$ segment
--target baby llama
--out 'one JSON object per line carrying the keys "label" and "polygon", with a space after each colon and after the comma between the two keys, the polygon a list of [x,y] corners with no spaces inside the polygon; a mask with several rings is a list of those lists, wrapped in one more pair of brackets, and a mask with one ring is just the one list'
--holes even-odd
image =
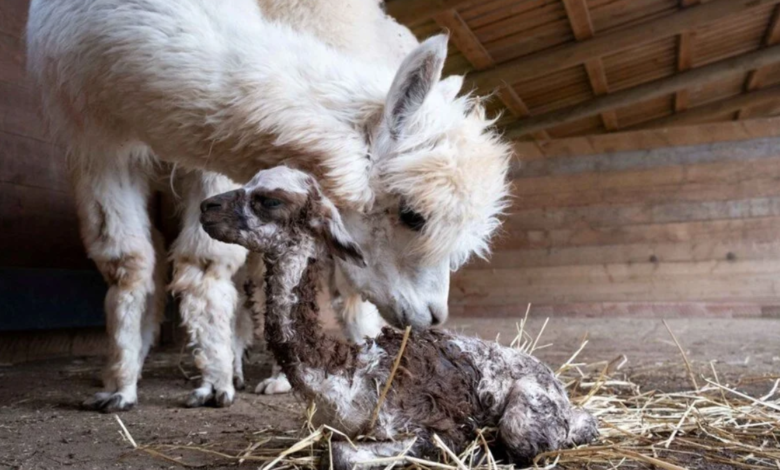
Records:
{"label": "baby llama", "polygon": [[[572,407],[564,389],[549,368],[530,355],[490,342],[437,330],[415,331],[409,337],[389,390],[376,412],[380,397],[402,346],[403,334],[386,327],[380,336],[359,346],[326,336],[319,325],[316,297],[320,266],[330,254],[360,265],[364,263],[362,254],[351,240],[334,205],[324,196],[315,179],[303,172],[282,166],[259,172],[245,187],[204,200],[201,206],[201,223],[208,234],[219,241],[238,244],[262,255],[265,262],[265,336],[269,347],[297,393],[316,404],[316,424],[328,424],[349,436],[370,435],[376,439],[371,442],[333,442],[330,458],[335,469],[347,469],[373,459],[395,456],[404,451],[413,456],[433,458],[440,453],[433,439],[435,434],[456,454],[464,450],[481,427],[497,427],[499,435],[495,451],[516,463],[529,462],[537,453],[590,442],[597,434],[596,420],[584,411]],[[262,286],[260,274],[252,281]]]}

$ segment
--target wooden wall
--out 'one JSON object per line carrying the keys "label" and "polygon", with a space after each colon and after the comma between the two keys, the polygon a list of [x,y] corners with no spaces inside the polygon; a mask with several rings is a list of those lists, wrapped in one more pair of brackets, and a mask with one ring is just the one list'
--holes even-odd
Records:
{"label": "wooden wall", "polygon": [[519,144],[518,153],[524,161],[515,171],[513,205],[489,263],[475,262],[453,277],[452,302],[453,313],[492,314],[523,312],[528,302],[548,307],[549,311],[585,314],[622,313],[673,311],[735,312],[749,315],[767,313],[771,305],[780,303],[780,120],[771,119],[685,128],[551,141],[547,145]]}
{"label": "wooden wall", "polygon": [[61,149],[51,144],[39,115],[36,96],[25,74],[23,32],[27,16],[28,0],[3,0],[0,4],[0,267],[85,269],[92,267],[85,255],[79,238],[73,200],[68,187],[65,155]]}
{"label": "wooden wall", "polygon": [[[0,4],[0,342],[6,345],[0,353],[7,360],[10,345],[19,343],[20,330],[56,329],[102,325],[103,321],[102,306],[105,288],[102,278],[85,255],[79,235],[74,203],[67,178],[65,154],[62,149],[52,144],[40,117],[36,94],[25,74],[23,33],[27,17],[28,0],[3,0]],[[72,331],[64,335],[69,339],[63,343],[61,333],[46,339],[47,348],[67,353],[72,339],[82,337]],[[27,353],[41,350],[40,345],[25,338],[24,347],[10,348]]]}

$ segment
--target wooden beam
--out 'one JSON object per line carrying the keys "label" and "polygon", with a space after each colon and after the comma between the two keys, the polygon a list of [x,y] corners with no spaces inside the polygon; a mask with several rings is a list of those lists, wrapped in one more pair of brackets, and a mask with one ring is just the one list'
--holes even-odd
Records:
{"label": "wooden beam", "polygon": [[[589,40],[595,36],[595,31],[591,19],[589,10],[585,0],[563,0],[564,4],[571,27],[575,37],[579,41]],[[597,96],[608,94],[609,90],[608,84],[602,61],[599,57],[588,61],[584,64],[587,72],[593,93]],[[606,130],[611,131],[617,130],[619,126],[616,112],[612,109],[601,114],[601,119]]]}
{"label": "wooden beam", "polygon": [[632,27],[597,36],[589,40],[565,45],[551,51],[543,51],[511,61],[491,69],[471,74],[469,78],[473,86],[483,91],[488,91],[504,82],[515,83],[539,77],[560,70],[583,64],[589,60],[637,47],[643,44],[686,32],[761,6],[779,4],[780,0],[714,0],[667,16],[654,19]]}
{"label": "wooden beam", "polygon": [[[442,11],[466,6],[473,3],[479,3],[475,0],[394,0],[385,2],[385,9],[388,14],[393,17],[399,22],[408,26],[416,25],[424,22],[428,20],[436,14]],[[521,0],[521,2],[529,2],[534,0]]]}
{"label": "wooden beam", "polygon": [[633,129],[643,129],[658,128],[694,124],[699,123],[709,118],[729,113],[737,112],[741,109],[757,105],[769,103],[780,99],[780,86],[773,87],[738,95],[733,97],[699,106],[688,110],[684,112],[642,123],[630,128]]}
{"label": "wooden beam", "polygon": [[[780,43],[780,7],[776,7],[774,12],[764,39],[764,46],[771,46]],[[765,67],[756,70],[749,73],[745,86],[745,91],[749,92],[757,89],[761,87],[769,69]],[[739,119],[743,119],[747,118],[750,112],[750,107],[741,109],[737,117]]]}
{"label": "wooden beam", "polygon": [[771,65],[780,62],[780,46],[773,46],[768,48],[717,62],[666,78],[658,80],[612,94],[599,97],[571,107],[524,119],[507,128],[506,136],[517,137],[536,131],[542,130],[595,115],[607,110],[623,107],[674,93],[680,90],[718,81],[758,68]]}
{"label": "wooden beam", "polygon": [[[434,21],[443,29],[449,31],[451,41],[463,55],[476,69],[480,70],[494,66],[495,62],[476,36],[459,14],[453,8],[434,14]],[[511,113],[518,118],[523,118],[531,115],[527,106],[515,92],[510,85],[504,85],[499,90],[499,97]],[[550,140],[549,135],[543,131],[531,133],[536,140]]]}
{"label": "wooden beam", "polygon": [[450,38],[452,42],[463,55],[477,70],[481,70],[495,66],[495,62],[487,51],[466,23],[454,9],[450,9],[436,13],[433,17],[435,22],[443,29],[449,32]]}
{"label": "wooden beam", "polygon": [[541,145],[533,142],[515,142],[514,147],[515,153],[522,164],[526,168],[549,159],[578,157],[587,158],[594,155],[600,158],[607,154],[618,152],[629,152],[707,144],[718,142],[734,142],[780,136],[780,118],[749,119],[736,122],[720,122],[660,129],[620,132],[609,134],[570,137],[552,140]]}
{"label": "wooden beam", "polygon": [[586,158],[597,155],[600,162],[605,155],[618,152],[650,151],[672,147],[680,147],[709,144],[720,142],[733,142],[776,137],[780,137],[780,117],[752,119],[734,122],[711,123],[670,128],[641,130],[598,135],[571,137],[552,140],[541,145],[533,142],[515,142],[514,147],[515,153],[522,162],[526,169],[537,163],[541,164],[550,159],[568,159],[572,157]]}
{"label": "wooden beam", "polygon": [[[525,103],[517,94],[513,87],[509,85],[504,85],[497,91],[500,98],[512,115],[518,118],[523,118],[530,117],[531,115],[530,111]],[[551,139],[549,135],[545,130],[532,132],[531,135],[536,141],[547,141]]]}
{"label": "wooden beam", "polygon": [[[679,72],[684,72],[689,70],[692,68],[694,36],[692,32],[685,32],[679,36],[678,43],[678,63],[677,68]],[[681,112],[686,110],[689,105],[689,94],[688,90],[681,90],[676,93],[675,100],[675,112]]]}

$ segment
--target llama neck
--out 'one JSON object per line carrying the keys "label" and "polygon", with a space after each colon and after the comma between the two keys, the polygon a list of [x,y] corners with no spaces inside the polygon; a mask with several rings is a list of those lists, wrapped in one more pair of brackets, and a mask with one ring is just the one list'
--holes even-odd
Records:
{"label": "llama neck", "polygon": [[[320,181],[325,190],[338,206],[360,210],[371,203],[373,196],[369,185],[367,127],[371,126],[381,114],[395,71],[385,64],[364,62],[326,46],[313,37],[280,27],[274,34],[279,43],[263,44],[271,49],[254,47],[254,56],[248,58],[243,64],[252,64],[253,70],[240,72],[231,87],[236,93],[231,112],[237,113],[224,134],[237,137],[257,135],[257,128],[270,139],[263,143],[255,137],[245,141],[246,145],[261,145],[263,152],[256,152],[248,160],[276,158],[296,161],[300,166],[324,177]],[[248,173],[241,180],[254,176],[255,168],[237,170]],[[237,127],[248,127],[249,133],[235,132]],[[241,161],[230,164],[241,167]],[[268,25],[269,30],[277,25]]]}
{"label": "llama neck", "polygon": [[325,335],[319,322],[318,315],[319,311],[316,301],[320,271],[318,262],[302,253],[298,253],[275,260],[266,260],[266,286],[265,337],[270,350],[296,390],[304,393],[313,392],[303,379],[304,369],[317,369],[332,373],[337,373],[348,369],[357,353],[355,348]]}

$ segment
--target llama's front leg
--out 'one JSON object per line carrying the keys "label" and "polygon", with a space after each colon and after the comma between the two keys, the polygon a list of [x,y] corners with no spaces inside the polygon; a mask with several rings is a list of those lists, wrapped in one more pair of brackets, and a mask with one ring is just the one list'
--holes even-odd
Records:
{"label": "llama's front leg", "polygon": [[286,375],[282,372],[280,367],[275,363],[274,363],[271,377],[262,380],[255,388],[255,393],[267,395],[284,394],[288,393],[293,389]]}
{"label": "llama's front leg", "polygon": [[[96,157],[105,160],[102,165],[90,165],[91,155],[72,154],[70,161],[82,236],[88,255],[96,264],[108,285],[105,303],[106,323],[109,340],[109,352],[104,377],[104,390],[83,403],[85,408],[108,412],[128,410],[137,403],[137,383],[143,360],[152,341],[159,315],[152,310],[159,307],[160,292],[154,281],[156,260],[155,251],[151,238],[152,230],[147,211],[148,186],[146,173],[131,158],[135,151],[144,150],[128,146],[124,151],[102,152]],[[143,336],[148,333],[148,345]]]}
{"label": "llama's front leg", "polygon": [[183,224],[182,230],[173,247],[174,275],[170,290],[180,298],[180,311],[183,322],[188,331],[196,365],[201,372],[201,385],[191,393],[186,402],[187,406],[194,407],[213,404],[219,407],[229,406],[234,401],[235,389],[232,381],[234,362],[233,341],[235,312],[238,300],[238,294],[232,279],[245,260],[247,250],[236,245],[229,245],[214,240],[204,232],[199,222],[201,202],[209,196],[234,189],[235,185],[228,178],[212,173],[197,173],[186,176]]}
{"label": "llama's front leg", "polygon": [[[233,349],[233,380],[236,390],[245,390],[245,384],[243,368],[243,358],[248,348],[252,345],[254,337],[254,327],[250,310],[243,305],[239,305],[236,312],[232,345]],[[237,283],[239,290],[242,283]]]}
{"label": "llama's front leg", "polygon": [[[382,460],[396,457],[402,454],[410,456],[415,456],[415,447],[419,444],[412,438],[394,441],[357,443],[353,446],[350,442],[336,441],[331,443],[329,451],[323,455],[320,464],[320,470],[349,470],[355,468],[385,468],[393,462]],[[405,462],[398,460],[395,465],[400,465]]]}

